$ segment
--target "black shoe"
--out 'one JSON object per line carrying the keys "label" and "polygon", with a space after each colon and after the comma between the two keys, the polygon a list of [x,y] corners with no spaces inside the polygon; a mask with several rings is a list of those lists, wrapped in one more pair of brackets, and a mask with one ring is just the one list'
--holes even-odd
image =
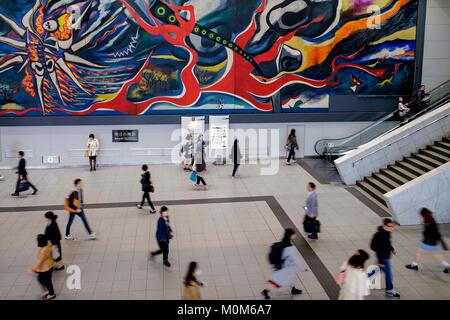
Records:
{"label": "black shoe", "polygon": [[303,291],[294,287],[292,287],[291,292],[292,295],[298,295],[302,294]]}
{"label": "black shoe", "polygon": [[33,191],[32,195],[37,195],[35,194],[39,191],[37,189]]}
{"label": "black shoe", "polygon": [[163,260],[163,264],[168,267],[172,266],[171,265],[169,262],[170,261],[165,260],[164,262]]}
{"label": "black shoe", "polygon": [[92,167],[91,169],[90,167],[90,171],[93,171]]}
{"label": "black shoe", "polygon": [[150,213],[152,214],[154,214],[158,211],[154,210],[151,210]]}
{"label": "black shoe", "polygon": [[269,294],[268,290],[264,289],[261,293],[263,296],[265,300],[270,300],[271,298]]}
{"label": "black shoe", "polygon": [[405,265],[405,266],[407,269],[414,270],[418,271],[418,265],[408,264],[409,265]]}
{"label": "black shoe", "polygon": [[450,272],[450,267],[446,267],[443,271],[444,273],[449,274]]}
{"label": "black shoe", "polygon": [[19,196],[19,193],[12,193],[11,196]]}
{"label": "black shoe", "polygon": [[94,168],[94,171],[96,171],[96,168]]}
{"label": "black shoe", "polygon": [[318,236],[316,235],[311,235],[313,234],[309,235],[308,236],[309,239],[317,240],[318,238]]}
{"label": "black shoe", "polygon": [[65,268],[65,267],[63,264],[62,266],[56,267],[53,269],[56,271],[64,270]]}
{"label": "black shoe", "polygon": [[385,293],[387,297],[396,298],[400,298],[400,294],[394,290],[388,292],[386,291]]}

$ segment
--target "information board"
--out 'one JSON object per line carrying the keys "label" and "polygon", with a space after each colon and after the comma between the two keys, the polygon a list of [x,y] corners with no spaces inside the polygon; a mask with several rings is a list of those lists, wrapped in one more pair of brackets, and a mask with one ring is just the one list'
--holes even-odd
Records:
{"label": "information board", "polygon": [[112,142],[138,142],[139,140],[139,131],[137,130],[112,130]]}
{"label": "information board", "polygon": [[229,116],[227,115],[225,116],[209,116],[209,135],[210,157],[214,159],[217,164],[224,164],[226,161],[227,150],[229,146]]}

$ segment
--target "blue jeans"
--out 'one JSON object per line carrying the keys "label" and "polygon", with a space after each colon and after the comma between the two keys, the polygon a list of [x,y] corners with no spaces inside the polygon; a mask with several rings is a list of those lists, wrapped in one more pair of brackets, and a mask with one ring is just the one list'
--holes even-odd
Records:
{"label": "blue jeans", "polygon": [[81,219],[85,227],[89,234],[93,233],[92,232],[85,215],[84,210],[81,210],[81,212],[70,212],[69,215],[69,219],[66,228],[66,236],[70,235],[70,229],[74,219],[77,214]]}
{"label": "blue jeans", "polygon": [[384,260],[379,260],[379,264],[385,265],[384,266],[379,268],[385,273],[386,289],[387,292],[393,290],[393,278],[392,271],[391,260],[389,259],[382,259]]}

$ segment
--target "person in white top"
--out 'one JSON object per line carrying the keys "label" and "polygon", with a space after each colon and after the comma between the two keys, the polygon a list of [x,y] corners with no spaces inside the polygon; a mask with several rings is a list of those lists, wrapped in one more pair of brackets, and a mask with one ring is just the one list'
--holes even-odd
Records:
{"label": "person in white top", "polygon": [[99,148],[100,147],[98,139],[95,138],[94,134],[91,133],[88,140],[87,144],[88,158],[89,156],[90,171],[96,171],[96,159],[98,154]]}
{"label": "person in white top", "polygon": [[403,97],[399,97],[398,108],[400,118],[401,117],[407,116],[405,115],[408,114],[410,110],[410,108],[408,108],[408,104],[403,103],[404,100]]}
{"label": "person in white top", "polygon": [[341,285],[341,289],[339,295],[339,300],[365,300],[363,299],[371,293],[368,286],[368,278],[367,273],[365,269],[365,262],[369,259],[369,255],[366,251],[362,250],[358,250],[348,261],[343,264],[340,271],[337,282]]}

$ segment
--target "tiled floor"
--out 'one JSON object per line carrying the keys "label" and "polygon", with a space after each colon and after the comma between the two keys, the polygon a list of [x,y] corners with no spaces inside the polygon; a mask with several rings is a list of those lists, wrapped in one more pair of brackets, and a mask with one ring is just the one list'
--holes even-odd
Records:
{"label": "tiled floor", "polygon": [[[259,293],[271,271],[266,258],[270,244],[282,235],[282,226],[266,203],[260,202],[225,203],[172,206],[172,222],[176,235],[171,247],[172,269],[163,268],[161,262],[148,261],[148,250],[155,248],[154,236],[156,217],[134,208],[113,208],[91,209],[87,211],[88,219],[100,238],[95,241],[82,240],[62,243],[65,263],[80,265],[82,273],[82,290],[68,290],[65,285],[66,273],[60,272],[53,277],[59,299],[179,299],[182,277],[189,261],[198,261],[203,271],[202,279],[209,284],[203,291],[204,299],[260,299]],[[230,179],[230,166],[209,166],[206,178],[210,186],[208,191],[193,190],[186,172],[175,166],[151,166],[152,177],[157,190],[153,198],[161,203],[167,200],[243,197],[274,195],[298,229],[302,229],[302,207],[306,194],[305,183],[315,180],[299,166],[282,166],[275,176],[260,176],[260,166],[251,165],[241,167],[241,178]],[[51,205],[60,205],[71,189],[72,181],[79,177],[85,180],[85,203],[127,202],[139,200],[139,167],[124,166],[120,167],[105,167],[91,173],[81,168],[45,170],[30,170],[30,178],[41,191],[35,196],[28,195],[17,198],[10,197],[15,180],[14,171],[4,172],[5,181],[0,182],[0,208]],[[320,240],[309,244],[333,276],[343,261],[359,248],[368,250],[368,243],[381,219],[340,185],[318,185],[322,231]],[[40,291],[34,276],[26,272],[34,262],[36,254],[35,235],[44,229],[43,212],[0,212],[0,299],[36,299]],[[412,272],[402,267],[411,259],[415,243],[421,238],[421,226],[399,227],[393,238],[399,256],[393,258],[395,284],[404,299],[450,299],[450,276],[442,273],[441,267],[425,256],[421,272]],[[313,272],[298,272],[297,286],[305,290],[305,294],[295,299],[329,299]],[[288,290],[274,291],[274,298],[291,299]],[[86,235],[78,220],[74,226],[74,232],[80,239]],[[67,219],[66,214],[59,210],[59,224],[63,231]],[[373,289],[370,299],[384,299],[382,291]],[[440,227],[448,239],[449,225]]]}

